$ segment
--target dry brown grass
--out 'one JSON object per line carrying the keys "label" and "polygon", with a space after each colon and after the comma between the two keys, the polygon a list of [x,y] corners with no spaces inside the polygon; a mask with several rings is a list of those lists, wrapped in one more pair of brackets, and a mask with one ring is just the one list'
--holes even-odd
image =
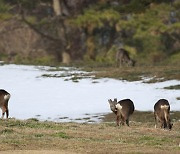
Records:
{"label": "dry brown grass", "polygon": [[124,67],[120,68],[114,67],[85,67],[84,70],[89,71],[95,71],[95,73],[94,73],[97,78],[106,77],[126,80],[131,81],[141,80],[143,76],[144,77],[153,77],[152,80],[149,81],[149,83],[158,82],[168,80],[177,79],[175,80],[180,80],[180,67],[178,66],[138,66],[134,67]]}
{"label": "dry brown grass", "polygon": [[11,150],[7,151],[1,151],[1,154],[76,154],[68,151],[54,150]]}
{"label": "dry brown grass", "polygon": [[[18,153],[38,152],[61,153],[127,153],[180,153],[180,146],[179,148],[180,141],[180,122],[175,122],[174,126],[172,131],[157,129],[154,128],[154,123],[140,123],[132,121],[130,122],[131,127],[116,127],[115,122],[108,122],[104,123],[94,124],[62,123],[45,122],[29,121],[22,121],[11,119],[7,121],[0,121],[0,153],[4,152],[9,153],[13,152]],[[36,150],[34,151],[28,151],[30,150]]]}

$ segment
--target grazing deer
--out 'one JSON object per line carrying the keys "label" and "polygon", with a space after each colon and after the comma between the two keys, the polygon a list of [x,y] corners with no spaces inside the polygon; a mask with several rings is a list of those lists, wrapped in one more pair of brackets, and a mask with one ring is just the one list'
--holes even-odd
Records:
{"label": "grazing deer", "polygon": [[110,108],[116,115],[117,116],[116,119],[117,126],[121,125],[119,124],[124,125],[125,121],[128,127],[129,125],[129,116],[133,114],[135,107],[134,109],[134,105],[133,102],[129,99],[125,99],[118,102],[117,103],[117,99],[113,99],[115,100],[113,102],[110,98],[108,101],[110,105]]}
{"label": "grazing deer", "polygon": [[156,122],[155,127],[156,128],[159,120],[161,124],[161,128],[165,128],[163,129],[168,128],[170,130],[172,129],[172,125],[174,124],[171,123],[170,116],[170,106],[169,102],[165,99],[160,99],[156,104],[155,102],[154,109],[155,124]]}
{"label": "grazing deer", "polygon": [[5,112],[6,114],[7,119],[9,115],[8,105],[8,102],[10,98],[10,94],[6,91],[2,89],[0,89],[0,107],[2,110],[2,120],[4,118]]}
{"label": "grazing deer", "polygon": [[135,61],[130,58],[128,52],[124,49],[121,48],[117,51],[116,56],[116,61],[117,67],[126,66],[124,65],[129,66],[135,66]]}

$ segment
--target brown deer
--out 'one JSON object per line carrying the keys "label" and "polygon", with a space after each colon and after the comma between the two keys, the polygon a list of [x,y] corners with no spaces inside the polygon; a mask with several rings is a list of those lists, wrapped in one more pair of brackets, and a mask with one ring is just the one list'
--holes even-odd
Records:
{"label": "brown deer", "polygon": [[125,99],[118,102],[117,103],[117,99],[113,99],[115,100],[113,102],[110,98],[108,101],[110,105],[110,109],[116,114],[116,120],[117,126],[121,125],[119,124],[124,125],[126,121],[127,126],[129,126],[129,119],[130,115],[132,115],[134,111],[135,107],[134,109],[134,105],[133,102],[129,99]]}
{"label": "brown deer", "polygon": [[155,103],[154,108],[154,113],[155,121],[156,125],[155,123],[155,128],[157,127],[158,121],[161,123],[161,128],[167,129],[171,130],[173,125],[171,122],[170,117],[170,105],[168,101],[169,100],[163,99],[161,99]]}
{"label": "brown deer", "polygon": [[2,110],[2,119],[3,119],[6,112],[6,114],[7,119],[9,115],[8,102],[10,98],[10,94],[6,91],[2,89],[0,89],[0,107]]}
{"label": "brown deer", "polygon": [[116,61],[117,67],[121,66],[119,67],[124,66],[135,66],[135,61],[130,58],[128,53],[125,49],[121,48],[117,51],[116,56]]}

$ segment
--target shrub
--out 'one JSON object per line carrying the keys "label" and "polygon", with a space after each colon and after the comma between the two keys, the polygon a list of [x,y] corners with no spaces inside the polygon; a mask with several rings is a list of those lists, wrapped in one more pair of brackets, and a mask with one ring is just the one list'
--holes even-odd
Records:
{"label": "shrub", "polygon": [[7,4],[3,1],[5,0],[0,0],[0,13],[4,13],[9,12],[7,11],[11,8],[10,5]]}

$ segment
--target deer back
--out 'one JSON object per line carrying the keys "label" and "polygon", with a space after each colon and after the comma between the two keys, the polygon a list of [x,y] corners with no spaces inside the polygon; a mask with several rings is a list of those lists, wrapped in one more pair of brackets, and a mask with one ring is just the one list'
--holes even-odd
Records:
{"label": "deer back", "polygon": [[122,48],[118,50],[116,54],[116,60],[128,60],[126,59],[130,60],[130,58],[128,53],[124,48],[123,50]]}
{"label": "deer back", "polygon": [[123,115],[127,115],[127,116],[131,115],[134,111],[135,107],[134,108],[134,103],[129,99],[125,99],[118,102],[120,104],[121,108],[121,112]]}

